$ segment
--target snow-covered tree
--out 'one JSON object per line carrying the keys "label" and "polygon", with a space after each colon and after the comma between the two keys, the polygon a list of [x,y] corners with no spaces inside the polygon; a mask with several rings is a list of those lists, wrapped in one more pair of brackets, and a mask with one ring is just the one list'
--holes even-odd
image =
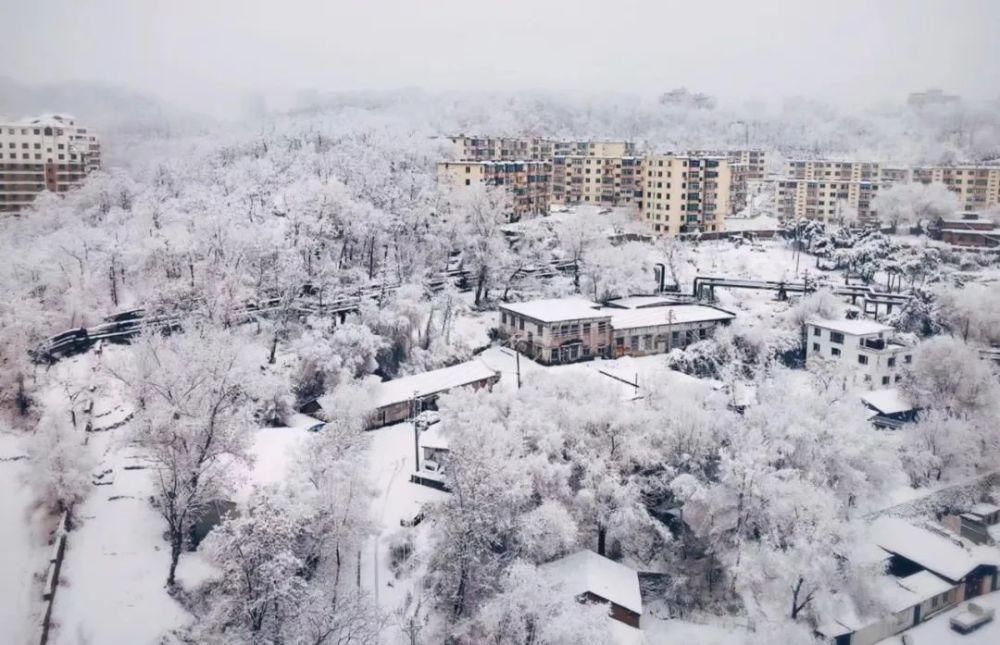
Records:
{"label": "snow-covered tree", "polygon": [[133,346],[123,365],[112,367],[115,373],[128,387],[136,410],[131,440],[142,448],[152,465],[154,474],[154,505],[167,524],[167,533],[170,543],[167,585],[174,586],[176,568],[191,527],[209,502],[227,498],[231,486],[229,467],[233,462],[246,459],[247,430],[252,424],[252,405],[246,388],[247,370],[240,360],[239,348],[227,332],[189,320],[184,332],[165,336],[153,331],[143,335]]}
{"label": "snow-covered tree", "polygon": [[28,482],[35,491],[39,503],[52,513],[72,512],[74,506],[87,496],[90,486],[90,472],[93,466],[93,460],[83,440],[83,428],[74,429],[68,408],[56,406],[46,409],[39,421],[29,443],[29,455],[31,467],[28,473]]}
{"label": "snow-covered tree", "polygon": [[880,219],[895,230],[899,225],[921,224],[952,215],[959,210],[959,202],[957,196],[941,183],[924,184],[920,183],[899,183],[879,192],[872,205],[873,210],[877,212]]}

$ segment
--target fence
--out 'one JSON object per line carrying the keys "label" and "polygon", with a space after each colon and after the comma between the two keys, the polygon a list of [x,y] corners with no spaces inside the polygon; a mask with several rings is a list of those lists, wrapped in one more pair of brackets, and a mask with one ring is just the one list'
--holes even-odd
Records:
{"label": "fence", "polygon": [[47,645],[50,631],[52,613],[57,589],[59,584],[59,577],[62,564],[65,555],[68,517],[68,512],[64,512],[57,527],[47,570],[46,578],[42,596],[45,603],[45,610],[41,624],[40,645]]}

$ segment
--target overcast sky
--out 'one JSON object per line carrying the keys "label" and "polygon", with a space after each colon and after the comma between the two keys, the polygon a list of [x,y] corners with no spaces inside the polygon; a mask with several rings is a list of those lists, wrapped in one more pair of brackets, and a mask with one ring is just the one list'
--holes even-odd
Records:
{"label": "overcast sky", "polygon": [[1000,92],[1000,0],[515,0],[54,0],[1,0],[0,74],[29,82],[106,81],[151,92],[188,107],[207,111],[226,97],[253,91],[286,95],[307,87],[325,91],[419,86],[429,89],[548,89],[655,93],[681,85],[728,99],[759,99],[803,95],[860,104],[903,99],[908,91],[934,86],[972,98],[995,98]]}

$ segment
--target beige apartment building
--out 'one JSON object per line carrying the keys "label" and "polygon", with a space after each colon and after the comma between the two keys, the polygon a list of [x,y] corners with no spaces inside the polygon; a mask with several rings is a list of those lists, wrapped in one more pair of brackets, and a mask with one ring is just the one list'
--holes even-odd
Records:
{"label": "beige apartment building", "polygon": [[1000,166],[986,166],[962,165],[960,166],[935,166],[914,168],[912,172],[912,181],[927,184],[934,182],[941,182],[959,198],[963,211],[968,212],[976,212],[1000,205]]}
{"label": "beige apartment building", "polygon": [[724,230],[724,217],[728,214],[731,185],[731,170],[727,159],[718,157],[702,157],[683,155],[656,155],[643,157],[641,165],[642,198],[639,204],[640,215],[654,234],[667,235],[701,232],[716,232]]}
{"label": "beige apartment building", "polygon": [[0,213],[18,213],[33,202],[39,193],[46,190],[56,193],[63,193],[81,184],[86,175],[101,167],[101,151],[98,136],[92,129],[77,125],[73,117],[66,115],[49,115],[17,121],[0,122]]}
{"label": "beige apartment building", "polygon": [[875,181],[799,179],[781,179],[777,184],[777,193],[776,206],[779,217],[790,218],[805,218],[826,221],[835,221],[841,217],[845,207],[857,210],[860,221],[874,221],[878,215],[873,208],[873,201],[881,185]]}
{"label": "beige apartment building", "polygon": [[703,157],[723,157],[728,160],[730,169],[730,187],[728,203],[728,214],[735,214],[741,211],[747,206],[750,192],[750,181],[763,181],[766,176],[766,155],[764,151],[759,149],[737,149],[735,150],[692,150],[687,152],[688,156]]}
{"label": "beige apartment building", "polygon": [[552,193],[552,164],[547,161],[474,161],[442,162],[438,163],[438,181],[440,185],[456,188],[481,184],[504,187],[511,196],[512,205],[511,220],[517,220],[526,215],[547,214],[550,206]]}
{"label": "beige apartment building", "polygon": [[641,160],[637,157],[617,156],[558,156],[553,159],[552,202],[560,204],[594,204],[604,206],[623,206],[635,203],[641,198],[640,173]]}

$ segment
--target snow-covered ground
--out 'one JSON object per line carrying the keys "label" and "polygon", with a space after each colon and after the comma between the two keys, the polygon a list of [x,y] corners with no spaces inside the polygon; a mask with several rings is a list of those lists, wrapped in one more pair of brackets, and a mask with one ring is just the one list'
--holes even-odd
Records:
{"label": "snow-covered ground", "polygon": [[33,510],[34,496],[24,481],[29,466],[23,444],[25,437],[12,432],[0,431],[0,505],[0,632],[3,642],[18,645],[37,642],[41,617],[44,610],[41,594],[50,548],[47,544],[49,534],[56,522],[44,513]]}

